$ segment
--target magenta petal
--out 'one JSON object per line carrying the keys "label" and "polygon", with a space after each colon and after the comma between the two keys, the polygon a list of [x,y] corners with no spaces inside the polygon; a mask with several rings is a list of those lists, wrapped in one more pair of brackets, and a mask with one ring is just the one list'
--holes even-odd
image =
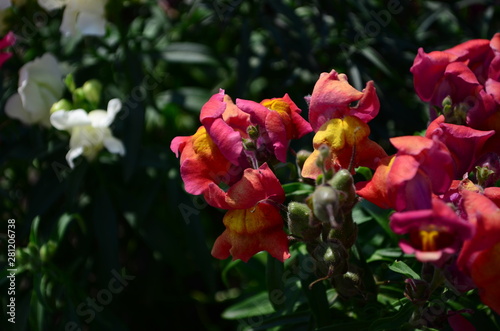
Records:
{"label": "magenta petal", "polygon": [[[476,130],[466,126],[444,123],[444,117],[440,116],[429,125],[426,133],[426,137],[436,137],[446,145],[452,156],[455,164],[455,178],[461,178],[466,172],[470,171],[485,143],[489,138],[494,135],[494,131],[484,131]],[[441,184],[443,185],[436,184],[436,186],[441,186],[443,190],[447,190],[447,183]]]}
{"label": "magenta petal", "polygon": [[287,157],[288,143],[285,125],[284,124],[280,115],[275,111],[270,110],[266,119],[266,130],[273,145],[275,155],[278,160],[282,162],[286,162]]}
{"label": "magenta petal", "polygon": [[350,115],[355,116],[359,118],[366,123],[372,120],[379,112],[380,104],[373,81],[369,81],[363,91],[363,97],[359,101],[358,105],[355,108],[351,108]]}
{"label": "magenta petal", "polygon": [[219,93],[213,95],[203,106],[200,113],[200,120],[204,126],[207,120],[212,119],[220,118],[224,112],[226,108],[226,104],[224,101],[224,90],[220,89]]}
{"label": "magenta petal", "polygon": [[14,33],[11,31],[1,39],[0,40],[0,49],[3,49],[7,47],[11,46],[15,43],[16,39]]}
{"label": "magenta petal", "polygon": [[240,99],[236,99],[236,103],[237,107],[241,109],[244,112],[250,114],[252,123],[258,124],[264,129],[266,120],[269,110],[264,106],[256,102],[248,100]]}
{"label": "magenta petal", "polygon": [[12,57],[12,53],[0,53],[0,67],[10,58]]}
{"label": "magenta petal", "polygon": [[185,144],[193,137],[191,136],[179,136],[177,137],[176,137],[171,141],[170,148],[176,155],[176,157],[179,157],[179,153],[181,153],[184,148]]}
{"label": "magenta petal", "polygon": [[428,54],[421,48],[419,48],[418,53],[410,70],[413,75],[414,87],[416,92],[421,99],[426,102],[430,101],[433,96],[436,87],[442,78],[448,64],[456,60],[457,56],[443,52],[435,51]]}
{"label": "magenta petal", "polygon": [[291,114],[291,118],[296,131],[296,138],[300,138],[309,133],[312,132],[312,128],[310,124],[298,113],[296,112],[292,112]]}
{"label": "magenta petal", "polygon": [[241,164],[243,155],[243,144],[241,134],[237,131],[232,128],[225,122],[221,119],[216,119],[211,122],[207,121],[205,125],[207,131],[214,142],[218,147],[225,158],[235,165]]}
{"label": "magenta petal", "polygon": [[496,81],[490,78],[490,79],[487,80],[485,84],[485,89],[488,94],[492,96],[497,105],[500,105],[500,82],[498,81]]}

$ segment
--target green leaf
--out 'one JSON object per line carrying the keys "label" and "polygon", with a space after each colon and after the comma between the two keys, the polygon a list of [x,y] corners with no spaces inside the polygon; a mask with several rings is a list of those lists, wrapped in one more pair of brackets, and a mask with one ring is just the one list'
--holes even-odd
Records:
{"label": "green leaf", "polygon": [[266,274],[269,299],[275,310],[278,311],[285,307],[285,289],[283,279],[284,267],[284,263],[269,255],[268,254],[267,261]]}
{"label": "green leaf", "polygon": [[293,182],[295,183],[288,183],[283,185],[283,188],[287,197],[295,196],[300,195],[306,195],[311,194],[314,190],[314,186],[308,184],[297,182]]}
{"label": "green leaf", "polygon": [[394,243],[398,243],[398,236],[390,229],[389,224],[389,216],[392,212],[392,210],[383,209],[368,201],[363,199],[358,205],[372,217],[384,230]]}
{"label": "green leaf", "polygon": [[389,267],[389,269],[393,271],[404,275],[410,278],[416,279],[420,279],[420,276],[414,271],[408,265],[402,261],[394,261]]}
{"label": "green leaf", "polygon": [[57,225],[57,241],[61,241],[64,237],[66,230],[69,225],[74,218],[73,215],[67,214],[65,213],[60,217],[58,222]]}
{"label": "green leaf", "polygon": [[[403,325],[407,325],[410,318],[415,308],[415,306],[410,302],[406,302],[399,310],[399,311],[391,316],[379,319],[375,321],[370,325],[369,330],[384,330],[405,329]],[[399,326],[396,329],[395,326]]]}
{"label": "green leaf", "polygon": [[354,170],[356,170],[356,174],[360,174],[364,177],[366,181],[368,181],[372,179],[373,174],[371,169],[366,167],[359,167]]}
{"label": "green leaf", "polygon": [[376,250],[367,260],[367,262],[379,261],[383,260],[390,261],[394,261],[394,260],[402,257],[405,255],[401,250],[400,248],[395,247],[393,248],[385,248]]}
{"label": "green leaf", "polygon": [[366,48],[361,48],[360,51],[364,56],[365,58],[371,62],[377,68],[383,72],[389,77],[393,76],[391,71],[386,64],[382,57],[374,48],[370,47],[364,47]]}
{"label": "green leaf", "polygon": [[309,323],[310,317],[310,312],[306,311],[298,311],[300,312],[288,313],[282,316],[274,316],[268,319],[265,319],[261,325],[257,326],[252,328],[253,331],[262,330],[269,330],[274,327],[285,326],[289,329],[295,329],[293,330],[301,329],[305,330]]}
{"label": "green leaf", "polygon": [[206,64],[213,65],[217,64],[217,62],[211,53],[210,49],[205,45],[196,43],[184,42],[179,42],[177,43],[173,43],[168,46],[163,53],[163,58],[170,62],[182,63],[197,64]]}
{"label": "green leaf", "polygon": [[93,203],[94,204],[92,222],[93,220],[93,233],[97,241],[98,259],[100,263],[101,281],[105,281],[109,280],[109,273],[113,270],[119,270],[118,255],[118,227],[114,208],[108,193],[101,187],[95,195]]}
{"label": "green leaf", "polygon": [[237,303],[233,305],[228,308],[222,313],[222,317],[226,319],[241,319],[256,316],[263,315],[267,315],[273,313],[274,309],[269,299],[267,291],[265,291],[250,297],[243,301]]}
{"label": "green leaf", "polygon": [[194,113],[198,114],[203,106],[209,99],[211,95],[210,91],[206,89],[197,87],[183,87],[178,89],[165,91],[160,93],[156,96],[156,104],[159,109],[165,109],[169,103],[173,103],[179,105],[188,110]]}

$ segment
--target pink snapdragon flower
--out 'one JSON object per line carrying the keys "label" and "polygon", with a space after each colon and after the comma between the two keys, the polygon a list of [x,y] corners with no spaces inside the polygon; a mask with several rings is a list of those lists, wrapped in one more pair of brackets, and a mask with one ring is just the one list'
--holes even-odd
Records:
{"label": "pink snapdragon flower", "polygon": [[[15,44],[16,39],[13,33],[14,32],[9,32],[1,39],[0,40],[0,50],[3,50]],[[8,52],[0,52],[0,68],[12,55],[12,53]]]}

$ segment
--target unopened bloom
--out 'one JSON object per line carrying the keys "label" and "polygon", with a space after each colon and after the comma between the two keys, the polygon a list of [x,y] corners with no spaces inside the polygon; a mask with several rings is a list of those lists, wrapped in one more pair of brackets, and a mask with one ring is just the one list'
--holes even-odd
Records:
{"label": "unopened bloom", "polygon": [[457,216],[453,209],[444,202],[439,199],[433,199],[431,209],[414,210],[394,213],[390,219],[390,226],[393,231],[398,234],[409,234],[409,240],[401,240],[399,244],[404,253],[411,254],[415,254],[416,258],[423,262],[431,262],[437,265],[441,265],[453,254],[458,252],[464,240],[471,238],[473,234],[473,227],[471,224]]}
{"label": "unopened bloom", "polygon": [[110,152],[115,154],[124,155],[125,149],[121,141],[114,137],[109,127],[116,115],[121,109],[122,105],[120,99],[111,99],[108,104],[107,111],[103,110],[94,110],[88,113],[84,109],[68,110],[60,110],[56,111],[51,115],[50,120],[51,123],[56,129],[68,131],[71,135],[70,142],[70,149],[65,158],[72,169],[74,166],[74,159],[83,154],[89,160],[94,159],[99,151],[104,147]]}
{"label": "unopened bloom", "polygon": [[464,207],[470,224],[475,226],[475,236],[465,241],[457,261],[458,267],[471,277],[478,289],[482,301],[499,314],[500,312],[500,208],[483,194],[465,190],[462,194],[464,199]]}
{"label": "unopened bloom", "polygon": [[84,35],[88,35],[103,36],[105,33],[105,26],[106,22],[105,15],[105,10],[106,0],[38,0],[39,5],[48,11],[61,8],[65,6],[62,23],[60,27],[60,30],[64,35],[69,36],[75,35],[77,31]]}
{"label": "unopened bloom", "polygon": [[225,259],[231,255],[235,259],[240,259],[246,262],[254,255],[261,251],[267,251],[278,260],[283,261],[290,257],[287,236],[283,229],[283,220],[278,205],[284,202],[285,196],[282,186],[267,164],[263,164],[259,169],[246,169],[241,180],[237,181],[226,193],[215,184],[211,184],[209,200],[211,205],[228,210],[223,220],[226,229],[216,240],[211,254],[218,259]]}
{"label": "unopened bloom", "polygon": [[21,120],[24,124],[32,124],[39,123],[49,127],[50,107],[61,98],[64,90],[63,73],[56,58],[51,53],[45,53],[43,56],[25,64],[20,70],[19,75],[18,92],[9,98],[5,106],[5,111],[8,116]]}
{"label": "unopened bloom", "polygon": [[431,208],[431,200],[432,194],[442,194],[446,192],[452,183],[455,171],[452,157],[444,144],[436,139],[431,139],[418,136],[393,137],[390,141],[399,151],[393,156],[383,159],[369,182],[362,182],[357,184],[357,194],[382,208],[392,208],[398,211]]}

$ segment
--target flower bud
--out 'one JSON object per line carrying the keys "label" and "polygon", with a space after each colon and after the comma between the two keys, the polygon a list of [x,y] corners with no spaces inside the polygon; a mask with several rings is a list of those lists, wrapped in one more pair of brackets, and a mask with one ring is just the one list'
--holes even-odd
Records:
{"label": "flower bud", "polygon": [[51,114],[59,110],[66,110],[64,111],[70,110],[72,109],[72,105],[69,101],[65,99],[62,99],[53,104],[50,110],[50,112]]}
{"label": "flower bud", "polygon": [[247,132],[250,138],[250,139],[254,140],[258,139],[260,134],[257,126],[248,126],[247,128]]}
{"label": "flower bud", "polygon": [[405,297],[409,299],[412,303],[418,305],[422,305],[428,301],[430,294],[430,290],[429,283],[423,280],[411,279],[405,279],[405,289],[404,293]]}
{"label": "flower bud", "polygon": [[334,239],[326,242],[322,242],[317,245],[311,255],[316,259],[317,263],[318,270],[321,275],[331,277],[336,275],[340,275],[346,272],[348,267],[348,254],[345,248],[340,241]]}
{"label": "flower bud", "polygon": [[46,262],[50,260],[54,255],[57,249],[57,245],[55,241],[50,240],[40,248],[40,254],[41,260],[42,262]]}
{"label": "flower bud", "polygon": [[93,105],[97,107],[100,101],[102,88],[102,84],[97,80],[95,79],[91,79],[93,80],[86,81],[82,87],[85,98]]}
{"label": "flower bud", "polygon": [[349,214],[343,215],[344,217],[343,221],[340,226],[331,230],[328,236],[329,239],[336,239],[342,242],[343,246],[347,249],[351,248],[355,243],[357,239],[358,233],[358,229],[357,225],[353,220],[351,215],[349,211]]}
{"label": "flower bud", "polygon": [[362,288],[362,281],[360,275],[356,272],[348,271],[344,273],[335,277],[334,280],[334,286],[337,291],[342,297],[347,298],[353,297],[363,293]]}
{"label": "flower bud", "polygon": [[254,141],[252,140],[243,138],[243,146],[245,150],[254,151],[256,150],[256,146]]}
{"label": "flower bud", "polygon": [[313,225],[310,224],[311,212],[310,208],[306,204],[297,202],[290,202],[288,205],[288,227],[291,234],[301,238],[305,241],[312,241],[316,240],[319,236],[321,232],[321,227],[319,224]]}
{"label": "flower bud", "polygon": [[296,158],[297,166],[301,169],[302,169],[304,164],[307,159],[311,154],[311,152],[306,150],[301,150],[297,152]]}
{"label": "flower bud", "polygon": [[494,186],[496,182],[500,179],[500,156],[495,153],[486,153],[476,164],[476,177],[478,185],[482,186],[483,188],[487,187]]}
{"label": "flower bud", "polygon": [[340,195],[341,205],[342,203],[342,209],[347,210],[351,210],[357,200],[356,195],[353,178],[350,172],[346,169],[342,169],[337,172],[329,182],[332,187],[344,193]]}
{"label": "flower bud", "polygon": [[83,88],[76,88],[73,92],[73,103],[74,103],[76,107],[80,108],[80,105],[84,104],[86,99],[85,94],[83,90]]}
{"label": "flower bud", "polygon": [[333,228],[338,226],[335,216],[336,218],[339,208],[339,195],[337,190],[328,185],[321,185],[317,186],[312,196],[312,200],[313,210],[314,216],[322,222],[329,223]]}

